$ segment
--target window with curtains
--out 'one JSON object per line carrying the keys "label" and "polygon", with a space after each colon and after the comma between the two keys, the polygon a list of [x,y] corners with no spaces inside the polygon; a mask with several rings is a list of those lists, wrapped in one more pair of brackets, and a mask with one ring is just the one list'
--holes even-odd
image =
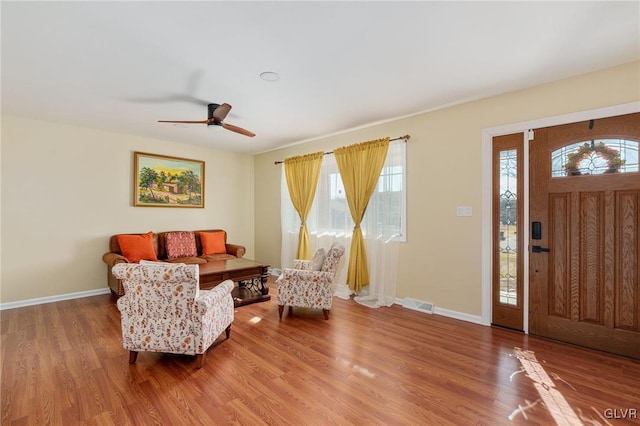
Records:
{"label": "window with curtains", "polygon": [[[406,143],[399,141],[390,143],[387,157],[376,188],[369,203],[361,227],[365,238],[379,238],[406,241]],[[307,226],[310,233],[323,234],[337,234],[351,235],[354,226],[346,199],[345,192],[334,155],[326,155],[323,159],[317,190],[311,211],[307,220]],[[286,184],[286,180],[283,175],[281,196],[289,202],[283,203],[283,221],[284,231],[298,232],[300,226],[299,219],[290,200]]]}

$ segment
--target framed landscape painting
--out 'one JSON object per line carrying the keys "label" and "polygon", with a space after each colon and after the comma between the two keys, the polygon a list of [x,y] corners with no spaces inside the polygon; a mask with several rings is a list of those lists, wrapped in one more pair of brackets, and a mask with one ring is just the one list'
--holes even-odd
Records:
{"label": "framed landscape painting", "polygon": [[139,152],[134,152],[134,206],[153,207],[171,207],[204,208],[204,183],[205,163],[201,161]]}

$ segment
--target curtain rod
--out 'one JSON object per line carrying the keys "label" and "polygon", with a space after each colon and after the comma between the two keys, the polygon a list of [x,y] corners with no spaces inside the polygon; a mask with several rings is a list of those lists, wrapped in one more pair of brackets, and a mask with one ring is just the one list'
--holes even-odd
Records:
{"label": "curtain rod", "polygon": [[[409,140],[410,138],[410,134],[409,136],[408,134],[403,136],[394,138],[389,140],[391,143],[391,141],[404,140],[405,142]],[[274,164],[276,165],[284,163],[284,161],[275,161]],[[334,154],[333,153],[333,151],[329,151],[331,152],[325,152],[324,155]]]}

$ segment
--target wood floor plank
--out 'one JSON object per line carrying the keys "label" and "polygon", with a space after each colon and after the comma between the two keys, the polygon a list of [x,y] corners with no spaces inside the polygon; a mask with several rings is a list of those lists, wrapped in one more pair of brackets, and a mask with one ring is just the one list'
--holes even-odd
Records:
{"label": "wood floor plank", "polygon": [[[371,309],[349,300],[335,299],[329,321],[324,321],[321,310],[295,309],[279,321],[274,293],[271,301],[237,308],[230,339],[219,338],[208,352],[203,369],[197,369],[192,356],[140,352],[136,365],[128,365],[128,352],[122,348],[119,312],[110,294],[2,311],[0,317],[2,379],[1,388],[2,425],[82,424],[93,425],[202,424],[382,425],[555,424],[562,415],[588,425],[640,424],[640,418],[605,419],[606,409],[636,409],[640,417],[640,362],[497,328],[487,327],[398,307]],[[271,283],[272,294],[278,289]]]}

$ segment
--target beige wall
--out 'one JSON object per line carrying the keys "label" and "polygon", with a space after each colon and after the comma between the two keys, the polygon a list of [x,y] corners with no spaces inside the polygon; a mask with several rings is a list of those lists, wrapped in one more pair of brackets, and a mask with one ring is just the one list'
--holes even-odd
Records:
{"label": "beige wall", "polygon": [[[408,162],[407,167],[407,241],[401,248],[397,298],[407,297],[434,303],[438,307],[470,315],[481,316],[482,195],[482,130],[489,128],[603,107],[640,101],[640,61],[483,100],[423,114],[255,156],[256,225],[255,229],[256,257],[275,266],[280,265],[280,183],[281,165],[275,166],[273,162],[294,155],[322,150],[329,151],[336,147],[387,136],[394,137],[411,134],[407,147]],[[456,217],[456,205],[473,207],[473,217]]]}
{"label": "beige wall", "polygon": [[[106,288],[106,268],[101,259],[110,235],[122,232],[138,232],[219,227],[227,229],[230,241],[247,246],[247,257],[269,262],[276,268],[280,265],[280,167],[272,163],[288,156],[333,148],[385,136],[412,135],[408,145],[408,242],[401,247],[401,262],[397,298],[409,297],[432,302],[438,307],[479,316],[481,303],[481,194],[482,184],[481,129],[640,100],[640,63],[636,62],[602,71],[488,99],[415,116],[252,157],[160,140],[156,140],[7,116],[2,116],[1,165],[1,262],[0,303],[4,303]],[[132,176],[133,150],[205,160],[206,164],[206,209],[132,208]],[[471,205],[475,214],[469,218],[455,217],[457,205]]]}
{"label": "beige wall", "polygon": [[[245,154],[236,154],[171,142],[81,128],[3,115],[1,154],[2,167],[1,282],[0,302],[4,303],[106,288],[106,267],[100,258],[108,247],[108,236],[118,233],[175,230],[191,230],[217,227],[227,229],[229,241],[245,245],[249,259],[254,256],[254,232],[253,157]],[[144,208],[132,206],[133,151],[138,151],[196,159],[205,161],[205,209],[168,208]]]}

